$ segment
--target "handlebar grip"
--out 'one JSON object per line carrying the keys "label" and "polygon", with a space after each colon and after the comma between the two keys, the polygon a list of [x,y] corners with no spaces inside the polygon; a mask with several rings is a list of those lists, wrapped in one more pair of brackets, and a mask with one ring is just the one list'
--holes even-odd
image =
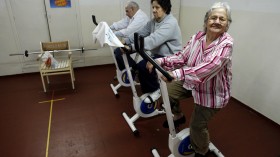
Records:
{"label": "handlebar grip", "polygon": [[98,23],[96,22],[96,18],[95,15],[92,15],[92,20],[93,22],[97,27]]}

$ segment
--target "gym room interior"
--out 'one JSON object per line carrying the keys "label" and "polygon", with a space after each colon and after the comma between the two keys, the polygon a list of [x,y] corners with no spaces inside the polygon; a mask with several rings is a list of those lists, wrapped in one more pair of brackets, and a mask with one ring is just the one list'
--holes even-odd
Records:
{"label": "gym room interior", "polygon": [[[102,46],[97,42],[93,40],[93,30],[97,27],[93,22],[93,14],[97,22],[106,22],[109,26],[125,16],[124,8],[127,0],[59,0],[67,2],[66,7],[56,7],[52,5],[56,0],[0,0],[0,90],[0,120],[1,124],[0,137],[0,152],[3,157],[106,157],[153,157],[151,149],[156,148],[161,156],[170,156],[170,150],[168,146],[169,129],[163,128],[162,124],[166,119],[165,114],[147,118],[139,118],[135,123],[140,135],[135,136],[123,117],[123,112],[132,117],[135,113],[133,106],[133,94],[130,87],[120,87],[116,96],[109,84],[119,84],[115,78],[116,70],[111,47],[107,45]],[[210,133],[211,141],[225,157],[280,157],[279,143],[280,139],[280,96],[276,93],[280,93],[280,64],[279,59],[280,27],[280,0],[226,0],[231,7],[232,21],[228,32],[234,39],[234,43],[232,63],[232,85],[230,102],[210,121],[208,128]],[[68,40],[72,49],[79,49],[79,51],[73,51],[73,66],[75,77],[75,89],[72,88],[70,75],[50,76],[51,83],[46,85],[48,89],[44,92],[36,53],[31,52],[40,52],[40,42],[61,41]],[[192,35],[203,28],[203,21],[205,13],[216,0],[171,0],[172,5],[171,12],[177,20],[181,30],[183,45],[185,45]],[[182,110],[186,116],[187,122],[178,129],[188,128],[194,105],[193,98],[181,101]],[[153,18],[150,1],[135,0],[150,19]],[[140,87],[136,86],[137,91],[140,91]],[[30,54],[25,56],[26,51]]]}

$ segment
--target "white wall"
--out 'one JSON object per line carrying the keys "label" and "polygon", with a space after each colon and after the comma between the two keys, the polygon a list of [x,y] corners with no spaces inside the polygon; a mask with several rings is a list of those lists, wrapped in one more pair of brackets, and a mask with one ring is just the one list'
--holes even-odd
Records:
{"label": "white wall", "polygon": [[[232,14],[233,22],[229,30],[235,41],[233,56],[233,77],[232,96],[265,116],[279,124],[280,124],[280,115],[279,117],[280,107],[279,103],[280,99],[278,93],[280,93],[280,85],[279,81],[280,75],[280,64],[279,60],[280,54],[279,50],[280,36],[279,27],[280,29],[280,9],[279,11],[280,1],[276,0],[228,0],[232,10]],[[207,10],[216,1],[212,0],[207,1],[203,0],[184,0],[182,3],[180,15],[180,24],[184,38],[185,43],[192,34],[202,29],[203,22],[203,18]]]}

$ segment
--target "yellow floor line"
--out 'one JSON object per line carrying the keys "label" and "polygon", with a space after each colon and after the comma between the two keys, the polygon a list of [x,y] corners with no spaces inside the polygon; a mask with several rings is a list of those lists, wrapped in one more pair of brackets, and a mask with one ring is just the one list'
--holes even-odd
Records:
{"label": "yellow floor line", "polygon": [[66,98],[63,98],[59,99],[51,100],[39,102],[40,103],[44,103],[51,102],[52,104],[52,102],[64,100]]}
{"label": "yellow floor line", "polygon": [[52,98],[51,100],[39,102],[40,103],[46,103],[50,102],[51,103],[50,108],[50,113],[49,117],[48,130],[47,140],[46,149],[46,157],[48,157],[49,146],[50,136],[51,124],[52,118],[52,114],[53,102],[58,101],[64,100],[65,98],[58,99],[54,100],[53,98],[54,94],[54,90],[52,94]]}

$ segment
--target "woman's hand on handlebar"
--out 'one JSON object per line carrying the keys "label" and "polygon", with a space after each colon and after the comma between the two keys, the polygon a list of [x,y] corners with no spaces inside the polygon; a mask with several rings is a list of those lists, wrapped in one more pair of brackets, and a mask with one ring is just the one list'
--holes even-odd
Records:
{"label": "woman's hand on handlebar", "polygon": [[161,76],[160,76],[163,81],[167,82],[171,82],[175,79],[173,78],[175,78],[172,72],[171,71],[167,71],[167,72],[173,79],[173,80],[169,81],[165,76],[161,74]]}

